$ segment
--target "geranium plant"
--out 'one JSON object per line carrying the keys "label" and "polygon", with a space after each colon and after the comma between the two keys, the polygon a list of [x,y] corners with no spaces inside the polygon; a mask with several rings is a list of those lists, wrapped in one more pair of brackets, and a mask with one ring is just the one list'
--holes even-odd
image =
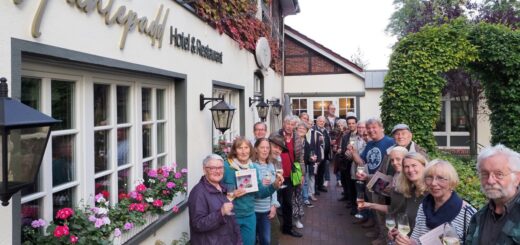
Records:
{"label": "geranium plant", "polygon": [[[170,204],[177,193],[186,193],[186,185],[187,169],[176,172],[172,166],[166,166],[158,169],[150,170],[145,174],[145,180],[139,181],[134,190],[128,193],[118,193],[119,203],[111,206],[108,200],[109,193],[105,192],[95,195],[95,207],[85,206],[78,208],[64,208],[57,211],[55,219],[48,224],[43,218],[32,221],[30,226],[23,227],[23,244],[27,245],[38,244],[112,244],[111,238],[120,236],[125,232],[139,226],[143,225],[145,221],[144,217],[148,214],[160,214],[166,212],[163,208],[165,204]],[[173,212],[177,212],[179,207],[172,207]]]}

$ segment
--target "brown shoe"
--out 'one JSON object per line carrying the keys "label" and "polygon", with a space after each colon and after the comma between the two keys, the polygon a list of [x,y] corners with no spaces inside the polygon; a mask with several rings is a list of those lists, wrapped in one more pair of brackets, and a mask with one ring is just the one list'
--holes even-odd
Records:
{"label": "brown shoe", "polygon": [[375,223],[374,225],[374,222],[371,220],[367,222],[362,225],[361,226],[361,227],[366,229],[374,227]]}
{"label": "brown shoe", "polygon": [[366,233],[365,232],[365,236],[368,238],[376,238],[378,234],[378,233],[374,231],[370,231]]}

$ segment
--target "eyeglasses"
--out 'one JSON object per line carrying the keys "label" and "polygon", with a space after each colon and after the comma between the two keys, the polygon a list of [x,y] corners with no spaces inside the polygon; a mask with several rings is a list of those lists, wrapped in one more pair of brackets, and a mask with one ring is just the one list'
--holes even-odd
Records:
{"label": "eyeglasses", "polygon": [[211,172],[223,171],[224,167],[222,166],[218,167],[206,167],[206,169],[207,169]]}
{"label": "eyeglasses", "polygon": [[438,183],[445,184],[447,183],[449,179],[441,176],[426,176],[424,179],[426,183],[430,184],[431,182],[432,184],[435,179]]}
{"label": "eyeglasses", "polygon": [[484,179],[487,180],[491,175],[496,180],[503,180],[504,178],[514,172],[504,173],[500,171],[494,172],[488,172],[483,171],[479,172],[480,179]]}

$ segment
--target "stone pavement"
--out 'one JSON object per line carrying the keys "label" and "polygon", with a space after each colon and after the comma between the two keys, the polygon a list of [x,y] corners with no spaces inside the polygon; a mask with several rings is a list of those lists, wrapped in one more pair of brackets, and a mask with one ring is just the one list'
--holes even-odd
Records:
{"label": "stone pavement", "polygon": [[[305,207],[305,215],[302,221],[304,229],[295,229],[303,234],[303,238],[296,238],[286,235],[281,235],[280,240],[280,245],[360,245],[371,244],[372,239],[366,238],[364,234],[370,230],[362,228],[361,225],[351,223],[357,219],[350,215],[350,209],[345,208],[347,202],[340,202],[336,200],[341,197],[342,188],[329,185],[327,194],[321,191],[317,201],[313,202],[314,208],[309,208]],[[335,176],[331,173],[331,179],[335,181]]]}

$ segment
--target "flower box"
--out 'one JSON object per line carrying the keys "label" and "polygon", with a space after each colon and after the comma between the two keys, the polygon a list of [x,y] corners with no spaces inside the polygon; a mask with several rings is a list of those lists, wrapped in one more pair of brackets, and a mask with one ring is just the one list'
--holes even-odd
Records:
{"label": "flower box", "polygon": [[172,200],[169,204],[163,206],[162,209],[165,211],[169,211],[173,209],[173,207],[178,206],[178,204],[179,204],[186,199],[186,193],[176,193]]}
{"label": "flower box", "polygon": [[114,237],[113,242],[114,245],[119,245],[123,244],[127,241],[129,240],[154,222],[158,220],[159,216],[160,215],[147,213],[143,218],[146,222],[144,224],[140,226],[136,226],[131,229],[124,232],[118,237]]}

